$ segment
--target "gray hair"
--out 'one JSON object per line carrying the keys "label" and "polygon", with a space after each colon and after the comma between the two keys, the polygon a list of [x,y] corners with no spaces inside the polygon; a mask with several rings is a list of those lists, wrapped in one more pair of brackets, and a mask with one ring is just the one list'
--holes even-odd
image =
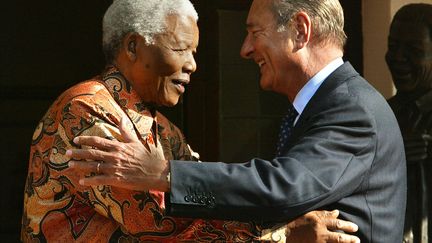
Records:
{"label": "gray hair", "polygon": [[163,33],[166,29],[166,17],[171,14],[178,14],[184,16],[191,16],[196,22],[198,19],[198,15],[190,0],[114,0],[112,4],[105,13],[103,20],[103,49],[107,62],[111,62],[115,59],[122,44],[123,38],[129,33],[137,33],[143,37],[148,45],[154,44],[154,36]]}
{"label": "gray hair", "polygon": [[286,26],[290,24],[294,15],[301,11],[305,12],[310,16],[312,23],[312,35],[311,42],[318,44],[320,43],[327,42],[334,43],[342,49],[345,44],[347,38],[343,29],[344,25],[344,17],[343,10],[338,0],[276,0],[273,4],[273,11],[277,24],[278,31],[284,31]]}

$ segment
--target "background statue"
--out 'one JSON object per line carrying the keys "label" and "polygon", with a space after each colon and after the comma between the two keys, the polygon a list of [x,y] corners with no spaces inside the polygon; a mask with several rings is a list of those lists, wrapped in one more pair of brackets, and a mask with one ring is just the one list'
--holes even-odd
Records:
{"label": "background statue", "polygon": [[404,238],[404,242],[419,242],[423,243],[432,242],[432,197],[432,150],[431,146],[432,136],[432,10],[431,4],[411,4],[403,7],[397,12],[391,24],[388,42],[388,50],[386,56],[386,60],[398,93],[388,101],[395,113],[401,129],[405,144],[408,175],[408,194]]}

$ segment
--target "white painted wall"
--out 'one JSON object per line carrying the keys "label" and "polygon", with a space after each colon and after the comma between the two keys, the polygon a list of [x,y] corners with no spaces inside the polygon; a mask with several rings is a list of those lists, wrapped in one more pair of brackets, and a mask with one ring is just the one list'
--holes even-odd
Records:
{"label": "white painted wall", "polygon": [[365,78],[387,98],[393,96],[395,92],[391,77],[384,59],[387,48],[387,40],[390,23],[392,18],[399,8],[409,3],[427,3],[432,4],[432,0],[362,0],[363,8],[362,7],[363,23],[363,37],[364,71]]}

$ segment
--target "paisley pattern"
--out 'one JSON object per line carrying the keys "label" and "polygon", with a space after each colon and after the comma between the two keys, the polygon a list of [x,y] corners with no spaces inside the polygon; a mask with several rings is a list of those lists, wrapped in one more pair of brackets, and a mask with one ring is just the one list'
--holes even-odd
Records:
{"label": "paisley pattern", "polygon": [[69,158],[65,155],[67,149],[76,148],[72,140],[79,135],[95,135],[111,139],[121,140],[119,125],[121,117],[125,114],[130,118],[137,134],[143,143],[163,159],[194,160],[193,154],[179,129],[153,108],[142,102],[124,77],[113,67],[109,67],[102,75],[75,85],[63,93],[51,106],[38,125],[33,135],[25,190],[21,237],[22,242],[139,242],[146,241],[167,242],[180,241],[203,242],[248,242],[259,239],[259,229],[255,224],[213,220],[200,220],[168,217],[164,215],[164,193],[156,191],[140,192],[126,190],[108,186],[84,187],[77,183],[79,177],[92,175],[80,175],[68,169]]}

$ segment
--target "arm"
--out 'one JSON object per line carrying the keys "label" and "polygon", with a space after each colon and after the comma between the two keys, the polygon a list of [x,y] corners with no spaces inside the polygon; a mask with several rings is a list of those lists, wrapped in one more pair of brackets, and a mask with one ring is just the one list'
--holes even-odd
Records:
{"label": "arm", "polygon": [[[189,163],[181,161],[170,161],[170,167],[154,168],[155,160],[139,159],[131,162],[137,169],[127,172],[126,164],[110,170],[118,170],[118,174],[85,178],[81,182],[92,184],[116,184],[121,187],[134,187],[138,183],[131,178],[139,178],[133,174],[140,173],[141,189],[150,189],[162,184],[166,186],[158,190],[168,191],[167,174],[171,171],[171,185],[168,211],[174,216],[191,217],[232,218],[244,220],[253,219],[268,221],[282,221],[291,220],[307,212],[337,201],[353,193],[359,186],[365,174],[371,166],[375,153],[375,124],[370,114],[353,100],[338,100],[338,106],[332,105],[312,116],[305,126],[303,135],[299,138],[285,156],[269,161],[254,159],[246,163],[229,164],[221,163]],[[79,158],[91,156],[96,160],[110,160],[110,158],[90,151],[75,151],[72,155]],[[84,137],[75,142],[96,145],[99,141],[94,139],[90,142]],[[95,170],[96,164],[87,168]],[[192,197],[197,197],[194,203]]]}
{"label": "arm", "polygon": [[[312,211],[294,220],[288,224],[277,228],[262,229],[260,240],[267,240],[284,239],[288,242],[297,243],[301,242],[305,243],[328,242],[348,243],[359,242],[359,239],[355,236],[349,235],[343,232],[351,233],[356,232],[358,228],[355,224],[337,218],[339,214],[338,211]],[[95,137],[80,137],[82,143],[89,145],[97,146],[101,149],[111,147],[124,148],[116,150],[123,152],[111,153],[111,155],[119,155],[116,157],[121,157],[125,158],[132,154],[132,148],[142,146],[138,141],[121,144],[117,142]],[[106,161],[113,159],[106,154],[99,150],[95,151],[87,150],[74,150],[74,155],[84,156],[88,156],[87,159],[93,156],[103,156]],[[97,176],[85,179],[83,182],[96,185],[106,182],[111,183],[113,178],[109,173],[104,176]],[[95,168],[89,163],[75,162],[71,165],[76,169],[87,172],[95,171]],[[227,231],[237,231],[244,226],[238,228],[241,223],[231,222],[225,222],[223,228]],[[121,122],[120,130],[126,140],[133,138],[133,134],[130,133],[125,124],[125,122]],[[127,178],[132,177],[125,176],[122,180],[115,180],[123,184],[120,186],[129,187]],[[111,169],[121,170],[120,168],[110,167],[109,163],[103,165],[106,173]],[[214,225],[222,223],[222,221],[208,221]],[[132,171],[130,169],[123,171],[125,173]],[[130,185],[135,185],[132,178]],[[238,229],[233,229],[232,226],[237,226]],[[144,146],[137,150],[144,150]],[[70,150],[69,154],[73,153]]]}
{"label": "arm", "polygon": [[[371,166],[375,153],[375,126],[374,121],[370,114],[353,100],[326,108],[311,116],[309,121],[298,124],[303,131],[286,154],[271,161],[255,159],[243,164],[207,163],[194,164],[177,161],[170,161],[171,176],[170,203],[169,211],[172,215],[198,217],[235,218],[245,220],[252,218],[265,221],[290,220],[309,211],[328,205],[352,194],[360,185],[365,175]],[[195,197],[201,195],[208,199],[204,203],[191,201],[189,197]]]}

